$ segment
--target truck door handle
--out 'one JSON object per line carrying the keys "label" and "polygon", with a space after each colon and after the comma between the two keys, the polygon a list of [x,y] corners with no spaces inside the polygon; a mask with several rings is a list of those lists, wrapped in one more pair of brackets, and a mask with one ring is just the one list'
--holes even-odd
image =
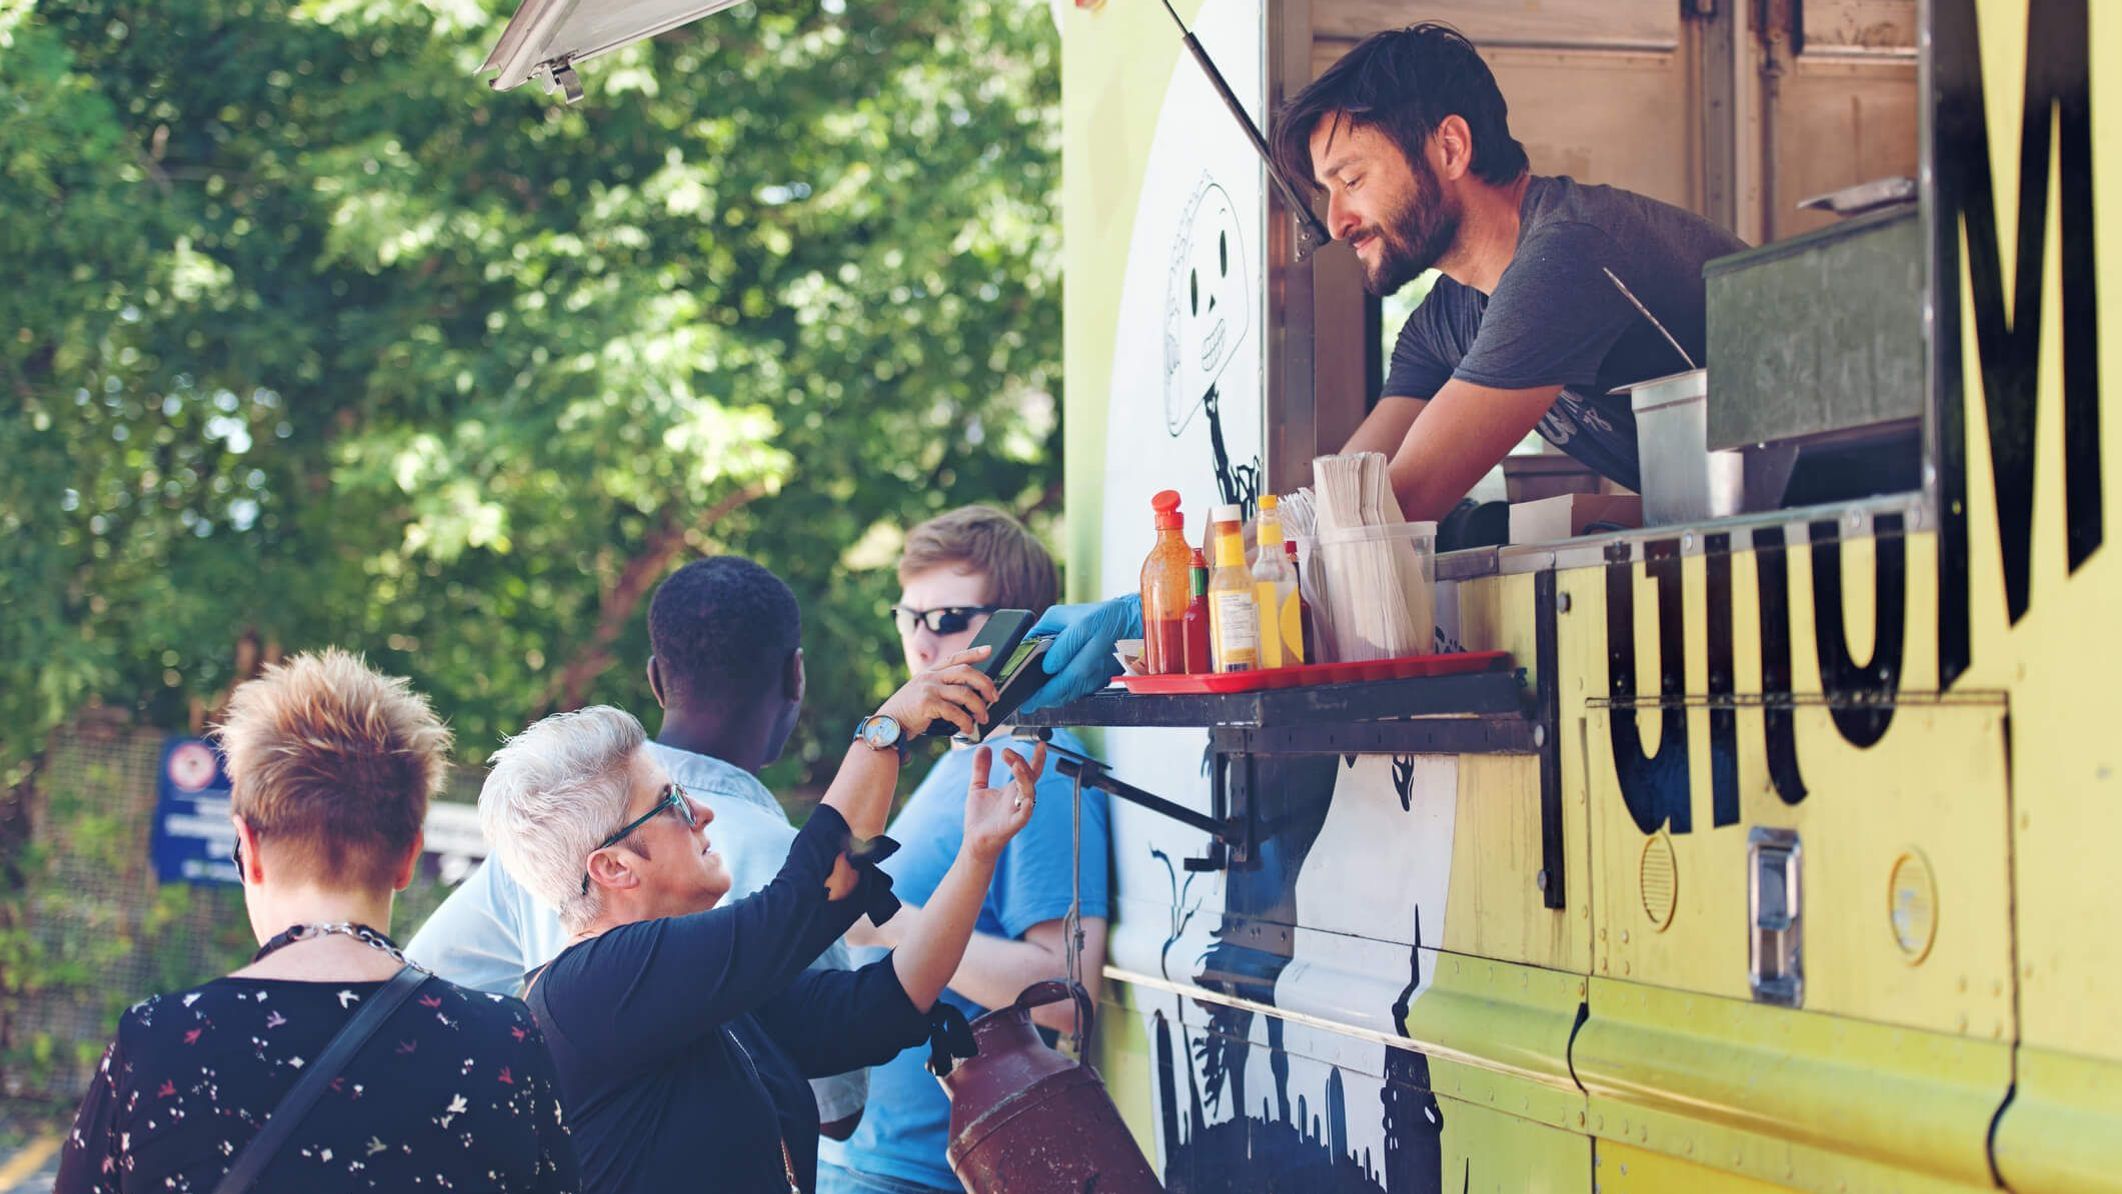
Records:
{"label": "truck door handle", "polygon": [[1795,831],[1756,826],[1749,836],[1748,864],[1750,985],[1756,1001],[1794,1007],[1802,1005],[1803,983],[1802,956],[1802,848]]}

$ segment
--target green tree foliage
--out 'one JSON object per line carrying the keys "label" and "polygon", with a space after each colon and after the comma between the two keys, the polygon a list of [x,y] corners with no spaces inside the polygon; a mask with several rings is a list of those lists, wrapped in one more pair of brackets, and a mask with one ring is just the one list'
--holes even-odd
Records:
{"label": "green tree foliage", "polygon": [[[892,596],[888,529],[969,500],[1043,511],[1053,490],[1058,400],[1058,46],[1044,6],[1016,0],[769,0],[744,6],[582,67],[590,98],[572,109],[530,87],[497,95],[473,75],[513,6],[498,0],[0,0],[0,386],[0,780],[17,781],[49,727],[89,700],[137,708],[154,723],[180,726],[242,666],[238,643],[356,646],[433,694],[474,761],[537,712],[596,699],[652,710],[640,671],[646,591],[680,560],[709,551],[743,551],[789,579],[809,615],[813,734],[774,780],[811,779],[900,668],[881,606]],[[847,566],[855,543],[868,544],[868,570]]]}

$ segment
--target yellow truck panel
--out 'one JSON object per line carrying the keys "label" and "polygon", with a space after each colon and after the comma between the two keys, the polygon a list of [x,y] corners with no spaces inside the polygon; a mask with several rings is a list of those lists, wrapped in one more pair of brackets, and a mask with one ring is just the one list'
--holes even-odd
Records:
{"label": "yellow truck panel", "polygon": [[2007,1187],[2022,1194],[2047,1194],[2066,1191],[2109,1192],[2122,1190],[2122,1083],[2116,1066],[2110,1061],[2022,1047],[2017,1056],[2017,1084],[2010,1103],[2000,1117],[1993,1145],[1995,1166]]}
{"label": "yellow truck panel", "polygon": [[1815,1191],[1917,1191],[1986,1188],[1991,1185],[1987,1140],[1990,1122],[2010,1082],[2011,1052],[2006,1045],[1594,978],[1590,993],[1591,1013],[1571,1053],[1577,1077],[1589,1093],[1592,1133],[1729,1174]]}
{"label": "yellow truck panel", "polygon": [[[1686,783],[1687,817],[1668,817],[1650,834],[1622,791],[1623,750],[1587,749],[1592,816],[1597,843],[1594,947],[1597,975],[1749,999],[1749,826],[1792,830],[1803,847],[1803,1007],[1814,1011],[2005,1040],[2012,1019],[2004,716],[2002,695],[1903,689],[1884,704],[1834,692],[1812,646],[1837,637],[1818,626],[1811,603],[1793,601],[1770,616],[1788,628],[1763,637],[1759,551],[1678,559],[1687,674],[1679,709],[1688,737]],[[1880,550],[1907,562],[1906,575],[1924,576],[1929,536],[1820,543],[1803,552],[1778,550],[1770,586],[1819,594],[1813,561],[1836,554],[1842,579],[1869,578]],[[1633,729],[1628,745],[1656,756],[1669,699],[1609,696],[1584,703],[1581,739],[1600,746]],[[1926,628],[1919,617],[1875,618],[1874,584],[1843,582],[1840,610],[1850,656],[1872,659],[1881,633],[1891,636],[1896,659]],[[1732,628],[1732,793],[1719,808],[1720,746],[1712,739],[1707,628],[1719,619]],[[1785,708],[1795,783],[1771,775],[1761,644],[1781,637],[1787,643],[1796,693]],[[1663,668],[1658,584],[1639,563],[1629,577],[1638,677]],[[1564,623],[1595,645],[1607,615],[1597,599],[1574,605]],[[1722,608],[1710,609],[1705,573],[1713,565],[1729,571]],[[1578,650],[1572,663],[1599,656],[1594,689],[1606,679],[1605,651]],[[1860,715],[1870,720],[1856,731],[1859,746],[1840,723]],[[1922,592],[1907,592],[1906,605],[1924,605]]]}
{"label": "yellow truck panel", "polygon": [[[2112,463],[2122,459],[2122,420],[2107,397],[2122,369],[2122,339],[2100,335],[2091,354],[2100,379],[2094,423],[2072,417],[2065,391],[2091,382],[2067,372],[2065,320],[2107,318],[2071,309],[2122,294],[2114,229],[2122,206],[2122,93],[2102,83],[2122,60],[2122,16],[2112,4],[2090,4],[2082,30],[2067,19],[2073,6],[2022,2],[1976,5],[1987,145],[1961,140],[1940,148],[1963,156],[1985,149],[1995,230],[1968,227],[1965,237],[1992,236],[2005,285],[2019,287],[2022,271],[2038,267],[2039,345],[2010,380],[2030,388],[2034,418],[2016,421],[1982,379],[1984,346],[1977,334],[1961,339],[1970,459],[1978,464],[1993,458],[1992,420],[2012,420],[2012,434],[2032,436],[2031,507],[2024,530],[2005,528],[1997,514],[2000,488],[1994,468],[1969,469],[1970,557],[1978,566],[1971,601],[1976,642],[1968,682],[2008,690],[2012,709],[2013,851],[2019,880],[2015,896],[2022,1039],[2031,1046],[2122,1061],[2122,1020],[2110,1011],[2122,978],[2122,935],[2083,932],[2091,895],[2105,885],[2111,866],[2090,843],[2122,839],[2122,741],[2113,731],[2119,701],[2108,688],[2122,649],[2122,574],[2112,544],[2087,550],[2122,525],[2122,493]],[[2045,103],[2027,104],[2029,62],[2066,72],[2072,46],[2090,46],[2090,146],[2085,161],[2069,157],[2069,124],[2054,131],[2058,152],[2045,152],[2050,128],[2032,122]],[[2083,170],[2091,174],[2091,226],[2079,232],[2065,216],[2064,177]],[[2108,461],[2104,484],[2069,497],[2072,467],[2085,468],[2066,448],[2089,441],[2093,468]],[[1962,326],[1974,330],[1998,296],[1979,292],[1971,274],[1957,284]],[[2008,570],[2025,569],[2024,608],[2013,618]],[[2038,133],[2036,178],[2021,176],[2028,134]],[[2065,287],[2066,264],[2089,272],[2090,290]],[[2037,264],[2017,260],[2030,231],[2043,254]],[[2006,530],[2027,536],[2025,548],[2005,551]],[[1991,345],[1991,368],[2001,369],[2002,347]],[[2073,90],[2068,78],[2036,80]],[[2041,211],[2022,210],[2029,198],[2042,199]]]}

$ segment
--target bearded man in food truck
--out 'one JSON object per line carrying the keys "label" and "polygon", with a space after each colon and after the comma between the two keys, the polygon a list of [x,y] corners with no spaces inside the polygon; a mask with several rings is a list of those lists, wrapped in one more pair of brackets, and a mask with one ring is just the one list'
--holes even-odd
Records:
{"label": "bearded man in food truck", "polygon": [[[1273,131],[1274,158],[1288,177],[1309,180],[1325,199],[1328,230],[1354,250],[1371,293],[1389,295],[1433,268],[1441,275],[1398,335],[1381,397],[1342,451],[1383,453],[1405,518],[1436,521],[1532,430],[1582,463],[1630,489],[1640,488],[1634,420],[1627,396],[1611,389],[1688,369],[1682,355],[1613,282],[1617,277],[1697,362],[1706,340],[1705,263],[1747,247],[1738,238],[1695,214],[1628,191],[1531,173],[1525,151],[1509,132],[1506,101],[1473,43],[1448,25],[1427,22],[1368,37],[1283,107]],[[1064,703],[1095,691],[1113,675],[1113,642],[1142,633],[1137,595],[1102,603],[1054,608],[1032,632],[1060,634],[1044,660],[1054,678],[1027,707]]]}

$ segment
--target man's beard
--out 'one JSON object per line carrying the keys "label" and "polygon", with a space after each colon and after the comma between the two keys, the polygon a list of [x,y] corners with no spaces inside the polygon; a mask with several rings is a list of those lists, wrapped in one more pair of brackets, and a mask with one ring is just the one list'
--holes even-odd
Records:
{"label": "man's beard", "polygon": [[1442,187],[1429,163],[1417,154],[1410,163],[1416,190],[1414,200],[1389,214],[1385,222],[1358,232],[1376,234],[1377,256],[1365,269],[1366,290],[1380,297],[1394,293],[1422,273],[1434,267],[1455,242],[1460,230],[1462,213],[1456,204],[1447,205]]}

